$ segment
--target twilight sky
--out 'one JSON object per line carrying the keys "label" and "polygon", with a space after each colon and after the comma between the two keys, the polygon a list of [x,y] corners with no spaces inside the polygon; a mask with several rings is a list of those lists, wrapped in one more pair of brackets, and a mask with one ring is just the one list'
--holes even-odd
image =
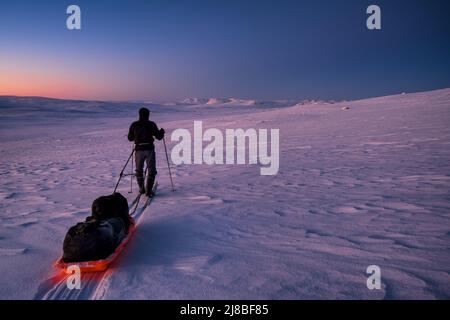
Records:
{"label": "twilight sky", "polygon": [[[113,100],[178,100],[188,97],[231,97],[265,99],[350,99],[450,87],[450,0],[299,0],[295,1],[229,0],[92,1],[78,0],[40,1],[2,0],[0,4],[0,95],[34,95],[64,98]],[[380,5],[382,12],[382,31],[369,31],[366,27],[366,8],[372,4]],[[66,30],[66,7],[71,4],[80,5],[82,13],[82,29],[77,31]]]}

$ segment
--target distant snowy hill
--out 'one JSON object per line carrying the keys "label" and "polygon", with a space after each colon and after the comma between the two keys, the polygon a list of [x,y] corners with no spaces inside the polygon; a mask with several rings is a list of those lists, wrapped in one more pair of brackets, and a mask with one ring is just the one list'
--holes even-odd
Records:
{"label": "distant snowy hill", "polygon": [[14,117],[20,117],[24,120],[30,119],[35,120],[41,118],[63,118],[90,117],[94,114],[113,117],[117,116],[132,115],[141,107],[145,106],[154,112],[192,112],[192,109],[183,109],[182,106],[186,106],[198,108],[218,107],[225,108],[230,108],[247,107],[245,112],[258,109],[285,108],[285,107],[315,104],[334,103],[334,102],[307,100],[300,101],[292,100],[277,100],[271,101],[231,98],[189,98],[179,102],[171,102],[159,103],[140,101],[101,101],[69,100],[41,97],[0,96],[0,121]]}
{"label": "distant snowy hill", "polygon": [[[111,113],[111,115],[126,112],[133,108],[134,109],[141,105],[140,103],[132,102],[114,102],[94,101],[72,100],[68,100],[40,97],[27,97],[5,96],[0,96],[0,117],[32,115],[61,116],[76,116],[89,115],[95,113]],[[149,106],[156,106],[147,104]]]}

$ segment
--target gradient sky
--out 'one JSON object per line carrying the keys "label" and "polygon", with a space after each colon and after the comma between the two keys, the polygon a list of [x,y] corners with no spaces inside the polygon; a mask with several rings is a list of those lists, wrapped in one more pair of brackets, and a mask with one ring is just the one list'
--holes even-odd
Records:
{"label": "gradient sky", "polygon": [[[111,1],[26,1],[1,1],[0,8],[0,95],[34,95],[64,98],[114,100],[178,100],[188,97],[231,97],[265,99],[350,99],[450,87],[450,0],[343,0],[268,1],[258,0],[213,0],[205,1],[183,0],[139,1],[135,0]],[[79,4],[82,12],[82,31],[70,31],[66,29],[66,7],[71,4]],[[369,31],[366,27],[366,7],[377,3],[382,9],[382,31]]]}

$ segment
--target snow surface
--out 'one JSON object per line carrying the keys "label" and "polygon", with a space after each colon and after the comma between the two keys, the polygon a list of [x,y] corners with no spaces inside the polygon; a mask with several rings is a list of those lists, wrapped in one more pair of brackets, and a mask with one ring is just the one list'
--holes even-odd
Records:
{"label": "snow surface", "polygon": [[[341,103],[310,102],[272,103],[233,99],[224,100],[192,99],[181,104],[151,105],[153,119],[168,132],[177,128],[193,129],[193,120],[203,120],[203,128],[280,128],[280,170],[277,176],[260,176],[258,166],[226,165],[182,165],[173,168],[176,193],[171,192],[162,144],[157,142],[158,179],[160,183],[158,197],[144,213],[135,237],[118,263],[106,273],[83,283],[84,291],[74,298],[130,299],[449,299],[450,292],[450,88],[431,92],[408,94]],[[97,197],[111,193],[120,170],[132,148],[125,138],[130,122],[134,120],[139,103],[86,102],[33,98],[0,97],[0,299],[24,299],[43,298],[57,275],[51,265],[60,255],[64,236],[68,228],[89,214],[92,201]],[[366,268],[370,265],[379,265],[382,273],[382,290],[368,290]],[[128,178],[118,190],[130,199]],[[56,294],[53,298],[71,298]]]}

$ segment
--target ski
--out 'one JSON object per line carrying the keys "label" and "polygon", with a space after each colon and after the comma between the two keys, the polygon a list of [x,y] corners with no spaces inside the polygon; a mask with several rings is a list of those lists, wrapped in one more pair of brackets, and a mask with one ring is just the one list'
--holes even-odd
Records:
{"label": "ski", "polygon": [[152,191],[153,196],[145,196],[146,198],[144,204],[137,213],[136,209],[131,215],[132,219],[137,221],[140,217],[141,215],[150,204],[155,196],[156,196],[156,192],[158,187],[158,183],[159,182],[155,181]]}
{"label": "ski", "polygon": [[130,204],[129,207],[130,211],[132,209],[134,205],[138,202],[142,194],[139,193]]}
{"label": "ski", "polygon": [[140,199],[142,195],[143,194],[138,194],[135,200],[130,204],[129,209],[129,213],[131,217],[136,211],[139,205]]}

